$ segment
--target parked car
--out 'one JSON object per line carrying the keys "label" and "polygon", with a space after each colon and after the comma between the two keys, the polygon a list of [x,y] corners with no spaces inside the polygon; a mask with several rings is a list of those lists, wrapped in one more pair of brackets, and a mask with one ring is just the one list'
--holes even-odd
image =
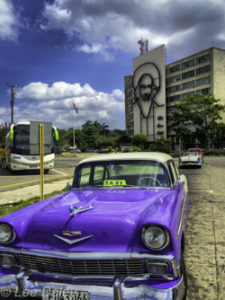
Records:
{"label": "parked car", "polygon": [[74,153],[81,153],[81,150],[79,149],[73,149],[69,152]]}
{"label": "parked car", "polygon": [[199,152],[197,151],[190,151],[182,154],[179,159],[179,168],[181,168],[187,166],[196,166],[200,168],[202,167],[202,158]]}
{"label": "parked car", "polygon": [[82,160],[77,166],[72,186],[69,191],[62,194],[24,208],[0,219],[0,288],[15,291],[19,294],[42,295],[43,299],[60,299],[61,295],[71,296],[65,299],[97,300],[102,299],[172,299],[180,300],[186,298],[186,276],[183,255],[186,221],[189,203],[187,181],[185,175],[179,175],[174,161],[171,156],[161,153],[138,153],[107,154],[89,158]]}
{"label": "parked car", "polygon": [[204,162],[204,153],[203,149],[199,148],[190,148],[189,147],[188,152],[195,152],[199,153],[202,159],[202,162]]}

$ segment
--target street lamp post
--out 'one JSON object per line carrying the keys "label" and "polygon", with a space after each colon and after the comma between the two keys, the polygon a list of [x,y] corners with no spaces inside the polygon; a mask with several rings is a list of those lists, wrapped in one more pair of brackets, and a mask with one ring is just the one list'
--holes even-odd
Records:
{"label": "street lamp post", "polygon": [[10,103],[11,109],[11,124],[14,124],[14,101],[16,93],[15,92],[15,88],[19,88],[18,87],[17,85],[8,84],[6,85],[10,88],[11,92],[11,99]]}
{"label": "street lamp post", "polygon": [[75,142],[75,108],[73,111],[73,149],[77,148],[76,147]]}

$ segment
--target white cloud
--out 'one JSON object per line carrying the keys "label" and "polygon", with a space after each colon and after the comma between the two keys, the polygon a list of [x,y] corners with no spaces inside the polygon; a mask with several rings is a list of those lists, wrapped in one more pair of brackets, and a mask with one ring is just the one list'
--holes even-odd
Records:
{"label": "white cloud", "polygon": [[7,110],[6,108],[2,107],[0,107],[0,116],[2,113],[2,115],[6,114]]}
{"label": "white cloud", "polygon": [[[201,50],[206,47],[210,47],[213,39],[215,46],[225,46],[225,40],[222,38],[225,24],[225,8],[223,0],[207,0],[207,3],[201,0],[192,0],[188,1],[182,0],[164,0],[156,1],[144,0],[140,1],[134,0],[106,0],[102,1],[94,0],[76,0],[56,0],[52,3],[46,3],[44,8],[43,15],[47,21],[42,27],[44,29],[63,29],[69,36],[74,34],[81,40],[82,44],[78,49],[89,54],[98,54],[103,56],[107,61],[106,53],[112,58],[111,49],[119,49],[126,52],[138,53],[138,48],[137,41],[142,37],[149,40],[149,47],[153,48],[161,44],[166,44],[169,51],[174,55],[182,56],[186,55],[189,49],[194,45],[195,50]],[[192,33],[187,35],[187,31]]]}
{"label": "white cloud", "polygon": [[50,87],[48,84],[40,82],[33,82],[17,90],[16,99],[18,104],[20,99],[20,106],[25,106],[24,110],[21,109],[15,113],[15,120],[28,119],[33,120],[50,121],[59,128],[68,128],[73,126],[73,103],[75,103],[79,110],[79,114],[75,114],[75,123],[76,128],[80,128],[87,120],[98,121],[101,123],[105,122],[112,129],[117,128],[124,129],[125,125],[124,116],[124,95],[122,91],[118,89],[114,90],[110,93],[107,93],[94,90],[88,83],[82,86],[78,83],[55,82]]}
{"label": "white cloud", "polygon": [[16,16],[12,5],[10,2],[11,1],[4,0],[0,0],[0,39],[9,40],[16,40],[17,38],[17,29],[19,25],[18,21]]}
{"label": "white cloud", "polygon": [[114,58],[113,57],[107,49],[107,47],[104,47],[102,44],[98,43],[94,43],[90,45],[89,45],[85,43],[81,46],[77,47],[77,50],[81,52],[83,52],[89,54],[99,54],[99,56],[103,58],[106,61],[110,61]]}

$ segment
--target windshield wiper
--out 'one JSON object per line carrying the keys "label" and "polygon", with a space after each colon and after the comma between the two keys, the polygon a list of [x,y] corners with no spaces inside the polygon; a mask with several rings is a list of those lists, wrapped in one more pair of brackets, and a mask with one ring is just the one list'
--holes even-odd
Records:
{"label": "windshield wiper", "polygon": [[147,187],[143,186],[139,186],[128,184],[124,185],[119,185],[116,187],[120,186],[123,187],[127,187],[139,189],[147,189]]}

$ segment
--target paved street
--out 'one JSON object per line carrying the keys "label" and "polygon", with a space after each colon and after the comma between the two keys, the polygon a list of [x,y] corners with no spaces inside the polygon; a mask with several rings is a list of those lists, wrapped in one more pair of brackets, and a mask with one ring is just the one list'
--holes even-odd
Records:
{"label": "paved street", "polygon": [[187,299],[206,300],[224,300],[225,298],[225,216],[225,185],[224,181],[225,175],[225,157],[221,158],[206,158],[202,169],[181,169],[181,173],[185,173],[188,177],[190,200],[189,214],[186,237],[185,257],[188,279],[188,295]]}
{"label": "paved street", "polygon": [[[225,300],[225,207],[225,185],[224,181],[225,175],[225,157],[208,158],[206,157],[202,169],[191,168],[187,169],[181,169],[180,173],[186,174],[188,179],[190,200],[189,213],[186,236],[185,257],[188,279],[188,300]],[[56,162],[57,170],[66,173],[73,172],[73,165],[76,163],[74,159],[60,158]],[[4,194],[3,190],[0,190],[0,197]],[[18,193],[18,188],[14,193]],[[63,181],[63,187],[66,185]],[[1,178],[5,178],[4,174]]]}
{"label": "paved street", "polygon": [[[38,184],[40,179],[40,175],[39,170],[34,170],[15,172],[10,172],[4,169],[0,169],[0,192],[15,189],[26,186]],[[77,164],[80,160],[89,156],[97,155],[92,153],[79,153],[74,155],[68,156],[56,156],[54,169],[50,170],[48,174],[45,175],[45,179],[51,180],[57,180],[73,176],[74,171]]]}

